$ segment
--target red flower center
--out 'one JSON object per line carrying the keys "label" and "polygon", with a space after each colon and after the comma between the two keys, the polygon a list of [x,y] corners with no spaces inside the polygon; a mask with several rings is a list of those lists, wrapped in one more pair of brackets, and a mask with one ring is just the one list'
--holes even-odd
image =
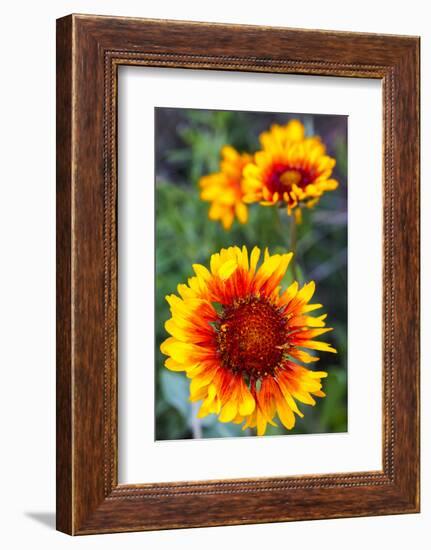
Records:
{"label": "red flower center", "polygon": [[234,372],[241,372],[252,378],[258,378],[273,373],[283,356],[283,345],[286,341],[286,321],[281,312],[266,300],[256,297],[251,297],[224,308],[223,312],[217,325],[217,345],[223,366]]}
{"label": "red flower center", "polygon": [[304,188],[315,179],[315,175],[312,170],[301,167],[290,166],[283,163],[274,163],[267,172],[266,177],[266,185],[269,191],[272,193],[278,192],[281,198],[284,192],[289,192],[294,184],[300,188]]}

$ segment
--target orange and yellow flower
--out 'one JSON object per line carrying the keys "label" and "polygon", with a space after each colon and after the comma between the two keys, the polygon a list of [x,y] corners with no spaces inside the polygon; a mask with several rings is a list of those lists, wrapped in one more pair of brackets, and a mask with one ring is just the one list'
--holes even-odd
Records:
{"label": "orange and yellow flower", "polygon": [[304,125],[299,120],[292,120],[285,126],[273,125],[268,132],[263,132],[260,136],[261,150],[255,153],[253,161],[246,166],[243,171],[243,178],[244,202],[249,203],[257,202],[266,206],[281,204],[285,204],[289,215],[297,207],[305,206],[310,207],[314,206],[325,192],[335,190],[338,186],[338,182],[331,177],[336,161],[326,154],[326,147],[317,136],[305,137]]}
{"label": "orange and yellow flower", "polygon": [[202,401],[198,415],[204,417],[212,413],[217,414],[221,422],[243,423],[243,429],[257,427],[257,435],[264,435],[268,424],[274,425],[276,415],[288,430],[295,426],[295,414],[302,417],[297,402],[314,405],[314,396],[324,397],[321,379],[327,376],[327,372],[311,370],[303,365],[315,362],[319,359],[307,349],[337,353],[332,346],[315,338],[331,330],[325,327],[326,315],[310,316],[310,312],[320,308],[321,304],[309,304],[315,289],[315,282],[309,282],[300,289],[296,281],[282,292],[281,283],[293,253],[270,255],[266,249],[259,268],[260,249],[256,246],[249,255],[246,247],[234,246],[212,255],[209,268],[199,264],[193,265],[195,275],[185,284],[178,285],[178,294],[167,295],[171,316],[164,326],[170,335],[161,346],[161,352],[168,356],[165,363],[167,368],[174,371],[184,371],[190,379],[190,401]]}
{"label": "orange and yellow flower", "polygon": [[215,173],[204,176],[200,179],[199,184],[201,191],[201,199],[211,203],[208,216],[212,220],[219,220],[225,229],[230,229],[236,216],[240,223],[246,223],[248,219],[248,210],[247,205],[243,202],[242,173],[244,166],[249,163],[252,159],[251,155],[244,153],[240,153],[230,146],[224,146],[221,151],[220,171]]}

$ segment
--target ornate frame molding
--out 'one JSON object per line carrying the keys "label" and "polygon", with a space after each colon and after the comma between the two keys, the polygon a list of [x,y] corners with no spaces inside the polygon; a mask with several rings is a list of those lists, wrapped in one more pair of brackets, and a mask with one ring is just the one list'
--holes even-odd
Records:
{"label": "ornate frame molding", "polygon": [[[419,231],[418,220],[419,198],[419,45],[418,38],[329,32],[85,16],[71,16],[58,20],[58,119],[57,153],[58,241],[57,528],[71,534],[304,519],[412,512],[419,510],[419,438],[418,433],[419,305]],[[381,79],[383,83],[384,140],[383,187],[384,198],[383,333],[383,471],[200,482],[118,485],[117,472],[117,257],[116,209],[117,185],[117,68],[126,65],[340,76]],[[268,54],[277,50],[277,58]]]}

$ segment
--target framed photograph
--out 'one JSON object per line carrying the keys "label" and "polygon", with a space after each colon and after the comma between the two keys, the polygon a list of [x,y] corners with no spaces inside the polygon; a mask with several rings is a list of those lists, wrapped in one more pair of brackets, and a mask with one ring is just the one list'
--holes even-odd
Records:
{"label": "framed photograph", "polygon": [[100,533],[419,512],[419,39],[415,37],[92,16],[71,15],[57,20],[57,529],[71,535]]}

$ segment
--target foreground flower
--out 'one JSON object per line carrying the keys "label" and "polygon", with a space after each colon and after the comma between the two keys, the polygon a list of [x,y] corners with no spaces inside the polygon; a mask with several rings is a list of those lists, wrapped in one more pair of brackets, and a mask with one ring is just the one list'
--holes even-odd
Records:
{"label": "foreground flower", "polygon": [[241,223],[246,223],[248,218],[248,209],[246,205],[243,201],[242,178],[242,172],[245,165],[252,161],[252,156],[245,153],[239,154],[232,146],[224,146],[221,151],[222,158],[219,172],[204,176],[200,179],[199,184],[201,188],[201,200],[212,202],[208,215],[211,220],[220,220],[225,229],[230,229],[236,216]]}
{"label": "foreground flower", "polygon": [[202,401],[199,413],[200,418],[214,412],[222,422],[245,422],[243,428],[256,427],[258,435],[264,435],[268,423],[273,425],[276,413],[286,429],[292,429],[295,424],[295,414],[302,416],[296,401],[312,405],[316,404],[312,396],[325,397],[320,380],[328,374],[307,369],[297,362],[311,363],[319,359],[305,350],[336,351],[330,344],[313,339],[333,329],[325,328],[325,314],[318,317],[309,316],[310,312],[321,307],[321,304],[308,304],[316,288],[313,281],[299,289],[296,281],[282,293],[280,285],[292,257],[292,253],[270,255],[267,250],[259,268],[260,251],[256,246],[249,255],[246,248],[230,247],[212,255],[209,270],[199,263],[193,266],[196,275],[188,280],[188,284],[178,284],[178,295],[166,296],[173,316],[164,324],[170,336],[161,346],[161,351],[169,356],[165,364],[169,370],[185,371],[190,379],[190,401]]}
{"label": "foreground flower", "polygon": [[305,137],[304,126],[298,120],[292,120],[285,126],[273,125],[270,130],[261,134],[260,141],[263,149],[255,153],[253,161],[244,168],[243,175],[244,202],[248,203],[259,202],[264,205],[286,204],[288,213],[299,206],[312,207],[317,203],[324,192],[335,190],[338,186],[338,182],[330,177],[336,161],[327,155],[325,147],[319,137]]}

